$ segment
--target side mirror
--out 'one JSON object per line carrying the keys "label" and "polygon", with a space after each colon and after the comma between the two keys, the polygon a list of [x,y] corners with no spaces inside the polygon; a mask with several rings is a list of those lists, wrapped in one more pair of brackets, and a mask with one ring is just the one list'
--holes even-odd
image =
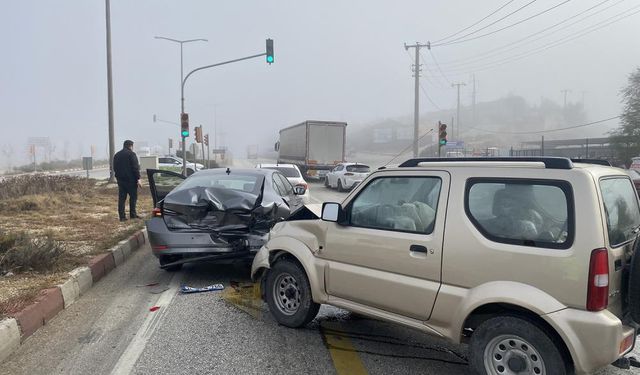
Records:
{"label": "side mirror", "polygon": [[322,209],[322,220],[327,221],[341,223],[344,219],[344,213],[343,209],[339,203],[329,202],[324,202]]}
{"label": "side mirror", "polygon": [[304,186],[300,185],[295,185],[293,189],[295,195],[303,195],[306,193],[306,189]]}
{"label": "side mirror", "polygon": [[280,146],[280,142],[279,141],[275,143],[274,146],[274,151],[279,151]]}

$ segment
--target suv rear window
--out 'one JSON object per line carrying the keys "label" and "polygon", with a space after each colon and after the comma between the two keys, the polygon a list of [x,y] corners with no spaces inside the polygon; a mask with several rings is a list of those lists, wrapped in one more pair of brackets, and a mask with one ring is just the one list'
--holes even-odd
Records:
{"label": "suv rear window", "polygon": [[609,241],[610,246],[615,247],[619,246],[635,238],[636,229],[640,224],[640,210],[638,206],[638,201],[634,187],[629,179],[624,177],[618,177],[614,178],[608,178],[600,180],[600,186],[605,210]]}
{"label": "suv rear window", "polygon": [[468,216],[479,231],[490,240],[497,242],[526,246],[563,249],[570,247],[573,239],[573,201],[570,185],[564,181],[501,179],[473,179],[468,182],[465,200],[465,209]]}
{"label": "suv rear window", "polygon": [[370,167],[366,165],[350,165],[346,167],[347,172],[364,173],[369,173],[370,171]]}

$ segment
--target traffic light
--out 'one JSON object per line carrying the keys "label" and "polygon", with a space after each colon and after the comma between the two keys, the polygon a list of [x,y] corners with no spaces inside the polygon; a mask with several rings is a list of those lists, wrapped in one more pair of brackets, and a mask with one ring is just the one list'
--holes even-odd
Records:
{"label": "traffic light", "polygon": [[209,144],[209,135],[207,134],[205,135],[204,136],[204,143],[207,147]]}
{"label": "traffic light", "polygon": [[197,126],[199,127],[195,127],[195,135],[196,143],[202,143],[202,138],[203,140],[202,133],[202,126]]}
{"label": "traffic light", "polygon": [[439,145],[442,146],[446,145],[447,143],[447,133],[446,131],[447,125],[440,122],[439,123]]}
{"label": "traffic light", "polygon": [[181,135],[184,139],[185,138],[189,136],[189,118],[188,113],[182,113],[181,116]]}
{"label": "traffic light", "polygon": [[274,53],[273,40],[271,39],[266,39],[266,62],[270,64],[272,64],[274,61]]}

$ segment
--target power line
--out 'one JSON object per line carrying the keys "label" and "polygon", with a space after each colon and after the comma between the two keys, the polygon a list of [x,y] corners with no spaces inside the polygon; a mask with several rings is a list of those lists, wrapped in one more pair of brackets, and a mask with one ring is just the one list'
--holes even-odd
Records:
{"label": "power line", "polygon": [[432,105],[437,109],[442,111],[443,109],[434,102],[428,94],[424,87],[423,87],[422,84],[419,85],[423,93],[427,98]]}
{"label": "power line", "polygon": [[459,34],[477,25],[488,18],[495,14],[507,6],[515,0],[511,0],[501,6],[497,9],[492,12],[478,21],[463,29],[455,33],[441,39],[435,41],[434,43],[439,43],[450,38]]}
{"label": "power line", "polygon": [[[484,60],[490,57],[519,48],[520,46],[515,47],[499,53],[492,53],[517,44],[518,44],[535,36],[541,34],[573,19],[582,15],[587,12],[596,8],[605,3],[606,3],[612,0],[605,0],[581,12],[563,20],[557,23],[525,37],[499,47],[491,49],[472,58],[455,60],[443,63],[444,66],[453,65],[466,65],[469,63],[476,61]],[[534,40],[532,42],[543,39],[558,32],[603,12],[619,4],[626,0],[620,0],[620,1],[585,17],[584,17],[577,21]]]}
{"label": "power line", "polygon": [[[514,23],[496,30],[480,35],[471,38],[463,39],[465,37],[458,38],[448,42],[437,44],[432,45],[432,47],[449,45],[462,43],[474,40],[491,35],[510,28],[532,19],[544,14],[557,8],[571,1],[572,0],[564,0],[564,1],[533,15]],[[467,34],[472,35],[473,34]]]}
{"label": "power line", "polygon": [[588,123],[561,128],[548,130],[539,131],[519,132],[509,132],[493,130],[484,129],[475,127],[468,127],[471,129],[483,132],[491,133],[496,134],[521,135],[534,134],[541,134],[555,132],[572,129],[590,126],[610,121],[622,117],[619,115],[608,118]]}
{"label": "power line", "polygon": [[[399,153],[387,162],[383,167],[385,167],[394,160],[406,152],[411,148],[413,147],[413,144],[404,149]],[[418,142],[433,131],[433,129],[429,129],[428,131],[417,139]]]}
{"label": "power line", "polygon": [[[442,76],[447,82],[449,84],[451,84],[452,83],[450,79],[445,75],[440,66],[431,49],[429,49],[430,54],[437,68]],[[424,58],[423,56],[423,60],[427,60]]]}
{"label": "power line", "polygon": [[[487,51],[476,56],[470,59],[463,59],[446,62],[443,65],[460,66],[467,65],[479,61],[517,49],[521,47],[519,43],[529,39],[537,35],[541,34],[575,18],[580,16],[589,11],[611,0],[605,0],[583,11],[546,28],[510,43],[504,45]],[[626,0],[620,0],[620,1],[589,15],[586,16],[576,21],[554,31],[533,40],[528,43],[529,44],[545,38],[570,27],[587,19],[603,12],[619,4]],[[515,47],[496,53],[492,53],[514,45],[517,45]]]}
{"label": "power line", "polygon": [[459,40],[460,39],[465,38],[476,33],[485,29],[501,21],[522,10],[532,4],[538,0],[533,0],[531,1],[512,12],[493,22],[481,28],[464,35],[460,37],[456,38],[451,41],[447,42],[444,42],[440,44],[435,44],[435,43],[431,46],[445,45],[453,41]]}
{"label": "power line", "polygon": [[[624,15],[626,13],[640,7],[640,6],[636,6],[609,18],[603,21],[580,30],[577,32],[545,45],[531,51],[527,52],[480,66],[455,69],[449,72],[449,74],[455,74],[454,71],[467,73],[472,71],[475,72],[490,69],[531,56],[549,49],[556,47],[587,35],[615,23],[632,16],[640,12],[640,10]],[[624,16],[609,22],[607,21],[622,15]]]}

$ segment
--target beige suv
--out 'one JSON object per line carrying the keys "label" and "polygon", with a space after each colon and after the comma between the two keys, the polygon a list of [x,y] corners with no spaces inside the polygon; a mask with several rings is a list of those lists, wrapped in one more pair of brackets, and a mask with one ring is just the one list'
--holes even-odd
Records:
{"label": "beige suv", "polygon": [[470,366],[479,374],[553,374],[588,373],[612,363],[622,363],[635,344],[637,324],[640,318],[640,251],[635,251],[640,212],[634,186],[622,169],[561,158],[458,158],[454,159],[411,159],[396,168],[379,170],[369,176],[341,203],[324,203],[321,212],[313,207],[272,228],[269,241],[258,253],[252,266],[252,278],[262,281],[264,296],[276,321],[288,327],[301,327],[317,315],[319,304],[326,303],[364,315],[405,325],[456,343],[468,342]]}

